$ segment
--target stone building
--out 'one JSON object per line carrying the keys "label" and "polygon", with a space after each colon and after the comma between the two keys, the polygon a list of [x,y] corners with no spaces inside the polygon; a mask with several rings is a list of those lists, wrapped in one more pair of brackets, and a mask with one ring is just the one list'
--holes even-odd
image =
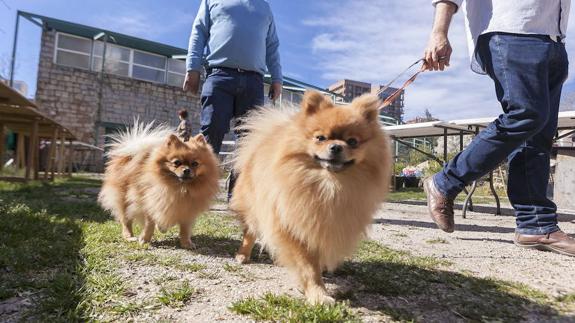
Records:
{"label": "stone building", "polygon": [[[199,97],[181,91],[185,70],[185,63],[182,58],[186,50],[96,28],[80,25],[40,16],[43,23],[36,95],[37,104],[43,112],[72,130],[78,139],[103,148],[106,136],[133,123],[136,118],[146,122],[154,120],[159,123],[166,123],[175,127],[178,121],[177,111],[183,108],[187,108],[194,125],[198,129]],[[100,168],[102,163],[96,163],[95,167]],[[101,73],[103,65],[105,73]]]}

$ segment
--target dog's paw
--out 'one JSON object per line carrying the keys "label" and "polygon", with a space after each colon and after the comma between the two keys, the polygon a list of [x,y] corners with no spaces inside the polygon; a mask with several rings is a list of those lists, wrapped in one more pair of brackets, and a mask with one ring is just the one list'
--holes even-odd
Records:
{"label": "dog's paw", "polygon": [[140,245],[143,245],[150,242],[151,240],[152,239],[148,239],[143,237],[138,237],[138,239],[137,240]]}
{"label": "dog's paw", "polygon": [[235,258],[238,263],[241,264],[246,264],[250,262],[250,258],[245,255],[241,254],[236,254]]}
{"label": "dog's paw", "polygon": [[331,305],[336,303],[334,302],[336,302],[334,298],[329,296],[323,288],[314,288],[306,293],[306,298],[308,302],[312,305]]}
{"label": "dog's paw", "polygon": [[189,240],[180,240],[180,247],[184,249],[192,250],[196,248],[195,244],[190,240],[192,239],[187,239]]}
{"label": "dog's paw", "polygon": [[139,238],[131,236],[132,237],[124,237],[126,241],[133,242],[139,241]]}

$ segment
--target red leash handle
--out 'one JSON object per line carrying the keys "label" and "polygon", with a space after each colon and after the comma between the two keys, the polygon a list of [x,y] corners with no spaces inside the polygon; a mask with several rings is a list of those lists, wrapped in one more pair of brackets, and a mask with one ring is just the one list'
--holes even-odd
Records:
{"label": "red leash handle", "polygon": [[389,105],[393,103],[400,94],[406,88],[412,83],[413,83],[419,74],[427,70],[426,62],[425,59],[420,59],[412,64],[406,70],[401,73],[394,79],[379,91],[378,90],[378,94],[380,94],[384,91],[389,88],[392,83],[405,73],[412,67],[423,61],[422,65],[418,72],[413,75],[407,80],[404,83],[401,87],[397,89],[383,101],[381,106],[378,109],[380,110]]}

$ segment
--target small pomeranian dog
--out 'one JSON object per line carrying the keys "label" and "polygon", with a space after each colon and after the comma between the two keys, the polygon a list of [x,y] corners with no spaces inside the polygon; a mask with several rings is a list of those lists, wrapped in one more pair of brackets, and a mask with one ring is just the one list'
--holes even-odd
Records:
{"label": "small pomeranian dog", "polygon": [[[103,184],[98,200],[103,208],[110,211],[121,224],[123,237],[129,240],[144,243],[150,242],[156,227],[163,232],[175,225],[180,225],[180,247],[190,249],[194,247],[191,238],[191,229],[197,217],[206,210],[218,191],[219,170],[217,158],[201,134],[184,143],[173,133],[172,129],[164,126],[153,128],[152,124],[145,125],[136,122],[133,128],[112,138]],[[133,236],[132,225],[134,221],[143,223],[143,231],[137,239]]]}
{"label": "small pomeranian dog", "polygon": [[231,202],[231,209],[237,213],[244,227],[242,243],[235,259],[242,264],[249,261],[256,238],[260,238],[263,245],[270,253],[277,263],[286,267],[297,276],[301,289],[310,303],[333,303],[334,299],[328,295],[322,280],[323,270],[332,271],[347,257],[353,254],[359,241],[365,234],[377,209],[384,200],[390,184],[391,158],[388,140],[379,122],[378,111],[380,100],[374,95],[363,95],[346,106],[337,106],[319,92],[307,91],[299,109],[276,109],[264,108],[256,110],[245,118],[239,130],[247,134],[239,141],[233,168],[239,173]]}

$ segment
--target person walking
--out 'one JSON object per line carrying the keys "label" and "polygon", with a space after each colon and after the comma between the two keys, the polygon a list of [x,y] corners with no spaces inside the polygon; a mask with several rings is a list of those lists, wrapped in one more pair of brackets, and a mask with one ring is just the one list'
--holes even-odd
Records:
{"label": "person walking", "polygon": [[271,75],[272,83],[270,89],[273,101],[281,95],[282,75],[279,50],[279,42],[271,9],[267,1],[261,0],[202,0],[191,32],[187,60],[187,72],[183,89],[195,93],[199,91],[200,75],[205,63],[207,75],[201,94],[201,131],[212,146],[215,152],[219,153],[224,135],[229,131],[229,125],[232,118],[241,117],[250,109],[264,104],[264,93],[263,76],[268,70]]}
{"label": "person walking", "polygon": [[[264,87],[263,78],[266,71],[272,75],[269,96],[274,102],[280,95],[282,90],[282,72],[279,49],[279,41],[272,12],[269,3],[264,0],[202,0],[194,22],[190,38],[186,64],[187,72],[183,87],[184,91],[197,93],[199,89],[201,71],[205,67],[207,76],[202,88],[201,99],[201,131],[216,154],[220,152],[224,136],[229,130],[231,119],[243,117],[249,110],[264,104]],[[230,178],[228,197],[230,197],[236,176],[232,174]]]}
{"label": "person walking", "polygon": [[[465,10],[469,42],[472,55],[472,70],[489,76],[494,82],[496,95],[504,112],[485,129],[476,136],[469,146],[448,162],[440,172],[423,181],[430,215],[439,228],[446,232],[454,232],[454,199],[466,185],[480,178],[507,159],[509,168],[508,183],[508,197],[515,211],[517,225],[514,240],[516,246],[551,251],[575,257],[575,240],[559,229],[557,217],[557,206],[546,196],[550,170],[550,156],[553,140],[557,130],[558,115],[562,86],[568,71],[568,59],[564,43],[571,0],[495,0],[490,1],[467,1]],[[449,66],[452,50],[447,36],[451,19],[463,4],[463,0],[432,0],[435,10],[435,19],[425,54],[428,70],[442,71]]]}

